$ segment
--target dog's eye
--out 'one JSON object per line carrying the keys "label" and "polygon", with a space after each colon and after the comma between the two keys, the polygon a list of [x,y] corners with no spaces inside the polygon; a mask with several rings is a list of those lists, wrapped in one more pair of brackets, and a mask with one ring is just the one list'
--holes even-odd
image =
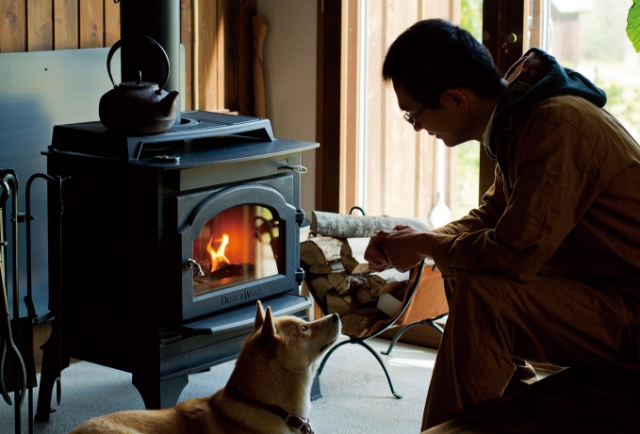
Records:
{"label": "dog's eye", "polygon": [[309,329],[308,328],[306,325],[302,325],[301,328],[302,331],[305,332]]}

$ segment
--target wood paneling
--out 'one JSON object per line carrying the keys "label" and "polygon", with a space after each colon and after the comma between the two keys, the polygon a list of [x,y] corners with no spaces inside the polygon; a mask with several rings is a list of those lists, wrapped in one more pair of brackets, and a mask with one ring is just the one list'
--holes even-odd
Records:
{"label": "wood paneling", "polygon": [[[180,24],[181,34],[181,42],[184,46],[186,55],[185,60],[186,64],[185,73],[185,77],[186,89],[192,89],[193,77],[192,71],[193,69],[193,56],[192,52],[193,48],[193,38],[194,34],[192,28],[193,4],[192,0],[181,0],[180,4],[181,12]],[[195,109],[193,99],[193,91],[188,91],[186,95],[181,95],[181,97],[189,109]]]}
{"label": "wood paneling", "polygon": [[44,51],[53,49],[53,5],[51,1],[27,0],[27,43],[28,51]]}
{"label": "wood paneling", "polygon": [[[510,66],[523,54],[524,12],[524,2],[504,0],[483,0],[483,42],[491,54],[498,69],[504,74]],[[480,157],[480,181],[479,192],[480,198],[490,188],[494,181],[495,163],[483,150]],[[515,43],[508,42],[508,36],[512,32],[518,37]]]}
{"label": "wood paneling", "polygon": [[78,32],[78,0],[54,0],[53,8],[54,21],[53,19],[54,50],[74,49],[79,47]]}
{"label": "wood paneling", "polygon": [[80,48],[96,48],[104,46],[104,17],[103,0],[81,0],[79,4],[79,15],[80,23],[79,27],[80,33],[79,39],[80,43]]}
{"label": "wood paneling", "polygon": [[225,19],[225,11],[227,0],[217,0],[217,12],[215,42],[215,55],[214,59],[216,82],[216,91],[215,110],[217,110],[225,108],[225,98],[226,92],[224,80],[225,60],[226,60],[224,47],[227,45],[227,36],[226,31],[227,27],[227,23]]}
{"label": "wood paneling", "polygon": [[[256,12],[256,0],[180,0],[181,42],[186,50],[185,80],[187,95],[183,95],[187,110],[193,109],[194,85],[200,101],[197,109],[208,110],[226,110],[246,115],[253,115],[252,43],[251,18]],[[110,0],[0,0],[0,53],[87,48],[110,47],[120,39],[120,4]],[[200,41],[194,41],[193,4],[198,4],[197,23]],[[197,84],[193,82],[194,50],[198,46],[197,64],[198,74]]]}
{"label": "wood paneling", "polygon": [[0,0],[0,10],[3,12],[0,15],[0,52],[22,52],[27,51],[26,22],[26,0]]}
{"label": "wood paneling", "polygon": [[198,29],[199,27],[199,43],[198,56],[200,60],[198,67],[198,83],[195,83],[199,91],[199,109],[204,110],[217,110],[217,68],[214,62],[205,59],[217,59],[217,47],[216,40],[218,29],[217,1],[198,1],[199,9],[198,13],[199,17]]}
{"label": "wood paneling", "polygon": [[340,212],[339,198],[340,194],[339,176],[340,170],[340,112],[341,100],[340,91],[341,75],[340,56],[342,42],[341,33],[342,8],[341,1],[330,1],[318,0],[318,47],[317,62],[318,74],[316,139],[322,144],[316,153],[316,204],[315,209],[330,212]]}
{"label": "wood paneling", "polygon": [[237,60],[238,64],[237,75],[237,109],[239,113],[253,113],[254,101],[252,87],[247,84],[252,82],[252,34],[244,29],[251,29],[251,17],[256,14],[257,7],[256,0],[239,0],[240,7],[238,11],[237,26],[238,43],[237,44]]}
{"label": "wood paneling", "polygon": [[118,3],[114,3],[114,1],[109,0],[105,0],[104,7],[104,47],[110,47],[119,40],[121,36],[120,29],[120,7]]}
{"label": "wood paneling", "polygon": [[341,94],[344,95],[341,106],[341,142],[347,146],[341,146],[340,159],[340,211],[347,214],[353,206],[358,206],[358,198],[357,189],[360,170],[359,165],[359,130],[358,126],[359,112],[358,87],[360,82],[359,77],[359,59],[358,52],[359,28],[358,0],[346,0],[343,4],[342,34],[345,38],[346,49],[342,50]]}

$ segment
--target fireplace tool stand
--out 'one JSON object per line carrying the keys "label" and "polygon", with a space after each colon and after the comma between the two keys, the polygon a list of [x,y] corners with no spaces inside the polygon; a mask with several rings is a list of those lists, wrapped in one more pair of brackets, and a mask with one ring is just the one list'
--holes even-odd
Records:
{"label": "fireplace tool stand", "polygon": [[[33,326],[50,319],[49,315],[38,316],[33,301],[33,292],[31,274],[31,222],[34,218],[31,214],[31,186],[33,181],[39,178],[55,181],[55,179],[39,173],[33,174],[27,182],[26,195],[26,216],[18,211],[18,184],[16,172],[11,169],[2,169],[0,173],[0,186],[2,190],[0,194],[0,289],[2,297],[0,307],[2,318],[0,322],[0,392],[7,403],[14,406],[15,432],[22,433],[21,419],[22,407],[28,392],[28,432],[33,434],[34,426],[33,390],[37,385],[35,375],[35,367],[33,351]],[[27,294],[24,298],[26,314],[20,312],[20,305],[18,239],[18,224],[27,222],[27,273],[28,283]],[[12,239],[11,243],[5,241],[4,225],[6,204],[11,196],[13,204],[11,217]],[[11,244],[13,292],[9,294],[6,276],[5,246]],[[8,295],[12,296],[12,312],[9,308]],[[14,400],[9,395],[10,391],[14,391]]]}
{"label": "fireplace tool stand", "polygon": [[[25,345],[20,345],[20,306],[19,301],[20,297],[18,281],[19,277],[17,264],[18,222],[18,187],[17,176],[13,170],[8,169],[0,171],[2,192],[0,198],[0,211],[3,215],[0,221],[0,290],[2,298],[0,325],[0,391],[5,401],[10,405],[14,405],[15,433],[21,433],[21,410],[27,387],[27,369],[24,361],[23,352],[17,347]],[[12,194],[12,233],[13,287],[13,319],[9,308],[8,289],[6,285],[4,248],[9,244],[4,238],[4,214],[5,206]],[[9,394],[10,390],[14,392],[14,403]]]}

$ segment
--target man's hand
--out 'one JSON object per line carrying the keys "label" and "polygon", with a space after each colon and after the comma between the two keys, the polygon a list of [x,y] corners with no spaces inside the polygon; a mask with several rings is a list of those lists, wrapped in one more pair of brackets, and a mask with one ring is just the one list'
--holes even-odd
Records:
{"label": "man's hand", "polygon": [[422,232],[410,226],[399,225],[390,231],[378,231],[371,238],[364,257],[369,262],[369,266],[372,270],[381,271],[392,267],[401,272],[405,272],[417,264],[423,259],[432,256],[432,244],[436,234],[431,232]]}

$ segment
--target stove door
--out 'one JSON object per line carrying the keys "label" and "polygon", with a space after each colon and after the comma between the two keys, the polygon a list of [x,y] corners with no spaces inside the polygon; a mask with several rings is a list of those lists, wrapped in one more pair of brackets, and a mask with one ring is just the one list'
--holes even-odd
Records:
{"label": "stove door", "polygon": [[195,206],[186,223],[179,231],[182,242],[182,319],[188,319],[289,291],[298,289],[299,282],[299,235],[296,209],[274,188],[261,184],[250,183],[224,189],[212,195]]}

